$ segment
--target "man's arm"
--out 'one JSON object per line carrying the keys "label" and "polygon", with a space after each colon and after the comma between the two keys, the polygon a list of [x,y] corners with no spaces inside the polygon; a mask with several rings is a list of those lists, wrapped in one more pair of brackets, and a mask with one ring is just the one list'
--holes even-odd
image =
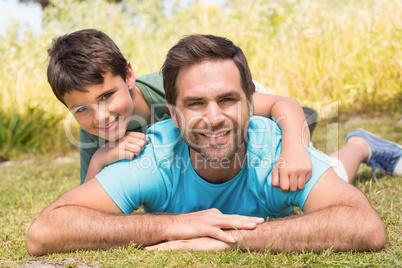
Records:
{"label": "man's arm", "polygon": [[[336,251],[348,251],[352,250],[359,251],[380,250],[386,242],[386,235],[383,223],[364,195],[356,188],[338,178],[330,168],[315,185],[306,202],[303,210],[306,215],[300,216],[292,216],[267,222],[259,225],[253,230],[229,231],[237,240],[240,248],[247,248],[252,251],[263,251],[280,252],[285,251],[300,252],[304,250],[318,252],[331,248]],[[203,251],[226,251],[232,249],[234,245],[211,238],[204,237],[185,240],[170,241],[147,247],[148,250],[166,250],[177,249]]]}
{"label": "man's arm", "polygon": [[264,220],[259,218],[231,215],[224,215],[215,209],[192,213],[175,215],[167,214],[158,215],[144,214],[123,215],[121,211],[103,189],[98,180],[94,179],[66,193],[44,210],[33,223],[28,232],[28,238],[27,245],[29,254],[40,255],[56,252],[67,252],[82,249],[106,249],[133,243],[145,246],[168,240],[186,239],[207,236],[231,243],[235,242],[232,236],[221,230],[235,227],[241,229],[251,229]]}
{"label": "man's arm", "polygon": [[286,161],[278,161],[272,172],[272,185],[280,189],[284,192],[289,191],[294,191],[304,188],[304,184],[310,179],[312,168],[312,164],[308,152],[308,145],[310,141],[310,135],[308,126],[301,105],[295,99],[291,98],[274,95],[255,93],[253,97],[254,107],[254,115],[264,116],[272,119],[277,122],[283,133],[282,146],[282,152],[280,157]]}
{"label": "man's arm", "polygon": [[384,226],[378,215],[365,196],[356,188],[338,178],[332,169],[328,169],[316,184],[307,199],[303,209],[305,215],[298,217],[290,217],[267,222],[258,226],[253,230],[242,230],[242,235],[234,231],[230,231],[244,248],[243,235],[250,250],[264,251],[271,248],[271,252],[289,251],[300,252],[304,250],[319,252],[332,247],[336,251],[345,251],[354,250],[359,251],[380,250],[386,242],[386,235]]}

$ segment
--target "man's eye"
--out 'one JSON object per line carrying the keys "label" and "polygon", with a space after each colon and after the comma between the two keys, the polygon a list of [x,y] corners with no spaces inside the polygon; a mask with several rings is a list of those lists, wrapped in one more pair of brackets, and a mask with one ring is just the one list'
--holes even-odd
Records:
{"label": "man's eye", "polygon": [[230,102],[235,100],[232,98],[225,98],[220,101],[222,102]]}
{"label": "man's eye", "polygon": [[106,100],[107,99],[113,95],[113,92],[109,92],[111,93],[108,93],[102,96],[102,100]]}
{"label": "man's eye", "polygon": [[195,106],[202,105],[202,103],[200,102],[193,102],[188,105],[189,106]]}

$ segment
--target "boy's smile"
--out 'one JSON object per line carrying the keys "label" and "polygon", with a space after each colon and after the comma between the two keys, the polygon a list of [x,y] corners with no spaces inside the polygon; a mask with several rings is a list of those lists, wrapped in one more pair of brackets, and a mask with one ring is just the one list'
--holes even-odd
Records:
{"label": "boy's smile", "polygon": [[[64,100],[70,111],[76,119],[78,123],[83,129],[92,134],[103,138],[109,141],[115,141],[123,137],[126,132],[129,121],[134,112],[133,100],[127,84],[120,76],[114,76],[108,71],[104,76],[104,83],[97,85],[90,85],[85,87],[89,92],[82,92],[74,90],[64,95]],[[132,73],[132,78],[128,73],[128,82],[134,87],[135,78]]]}

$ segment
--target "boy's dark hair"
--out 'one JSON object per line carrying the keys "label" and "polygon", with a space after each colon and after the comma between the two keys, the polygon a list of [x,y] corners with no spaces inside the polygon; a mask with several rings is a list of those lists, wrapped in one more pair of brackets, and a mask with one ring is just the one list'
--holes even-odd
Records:
{"label": "boy's dark hair", "polygon": [[49,64],[47,70],[48,81],[56,97],[64,104],[63,95],[73,90],[83,92],[87,92],[84,86],[102,84],[104,80],[103,75],[108,72],[115,76],[121,76],[125,81],[127,72],[127,61],[111,38],[102,32],[94,29],[85,29],[68,34],[54,39],[52,45],[48,50],[50,58]]}
{"label": "boy's dark hair", "polygon": [[241,77],[241,86],[248,100],[250,100],[251,96],[255,91],[255,87],[252,81],[251,73],[244,54],[240,48],[233,44],[233,42],[225,38],[211,35],[206,35],[195,34],[186,37],[182,39],[174,46],[170,49],[162,68],[163,78],[163,83],[166,95],[166,100],[169,104],[176,105],[177,91],[176,82],[178,74],[181,68],[200,63],[205,60],[219,60],[232,59],[239,70]]}

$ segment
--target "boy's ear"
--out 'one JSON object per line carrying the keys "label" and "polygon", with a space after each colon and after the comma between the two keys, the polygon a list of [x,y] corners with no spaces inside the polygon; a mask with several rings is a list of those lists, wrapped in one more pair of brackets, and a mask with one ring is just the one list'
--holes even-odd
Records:
{"label": "boy's ear", "polygon": [[131,65],[130,61],[127,61],[127,65],[126,66],[127,70],[126,81],[127,84],[129,89],[134,87],[135,83],[135,75]]}
{"label": "boy's ear", "polygon": [[178,116],[176,109],[177,109],[176,106],[173,105],[166,102],[168,108],[172,119],[173,124],[178,128],[179,126],[177,120],[177,114]]}

